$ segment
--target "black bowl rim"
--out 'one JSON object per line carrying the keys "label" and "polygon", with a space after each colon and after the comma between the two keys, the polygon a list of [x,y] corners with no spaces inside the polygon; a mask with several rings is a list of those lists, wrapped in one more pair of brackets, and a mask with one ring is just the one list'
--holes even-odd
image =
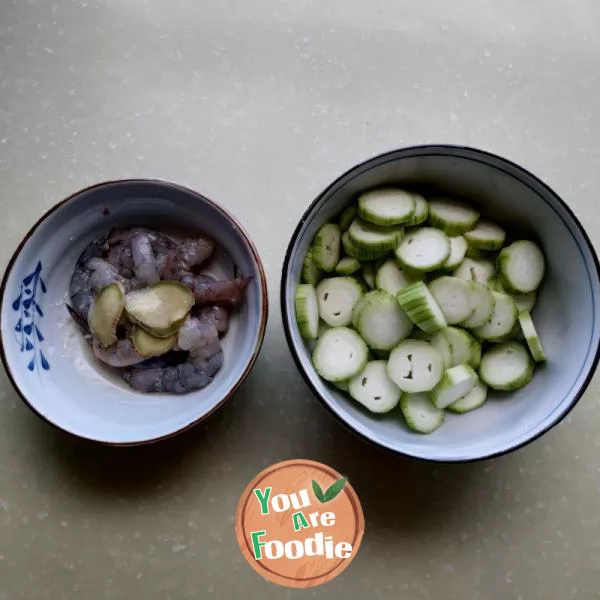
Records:
{"label": "black bowl rim", "polygon": [[13,266],[23,247],[44,221],[66,203],[100,188],[117,185],[147,185],[168,188],[181,192],[206,202],[233,224],[247,243],[260,276],[261,306],[257,341],[247,366],[228,392],[207,412],[185,426],[167,434],[154,438],[132,442],[111,442],[81,435],[68,430],[37,410],[20,389],[14,378],[5,352],[3,339],[0,333],[0,358],[10,383],[25,405],[38,417],[53,427],[76,438],[101,445],[113,447],[134,447],[152,444],[172,438],[194,427],[208,418],[231,398],[249,375],[255,364],[263,344],[267,325],[269,308],[267,282],[263,264],[255,244],[246,230],[233,214],[218,203],[197,191],[185,186],[161,178],[124,178],[101,181],[76,191],[55,204],[40,217],[23,237],[13,253],[6,267],[0,286],[0,307],[3,306],[7,282]]}
{"label": "black bowl rim", "polygon": [[373,156],[353,166],[341,174],[320,193],[309,205],[300,219],[291,237],[283,262],[280,286],[280,307],[286,340],[295,363],[301,375],[313,394],[327,410],[331,414],[348,430],[361,439],[392,454],[427,463],[457,464],[478,462],[506,455],[527,446],[541,437],[565,419],[579,401],[587,389],[594,375],[600,360],[600,342],[597,347],[593,362],[583,383],[575,394],[571,403],[565,411],[533,436],[526,439],[522,442],[508,447],[502,450],[472,457],[455,459],[429,458],[394,449],[359,432],[338,415],[318,391],[304,370],[297,350],[292,340],[291,327],[287,314],[286,305],[287,274],[292,256],[292,250],[305,222],[314,208],[330,190],[346,177],[356,170],[394,155],[403,159],[403,153],[424,152],[433,154],[443,150],[445,156],[451,156],[453,152],[464,151],[499,161],[517,172],[506,173],[519,179],[524,185],[528,185],[526,181],[519,178],[520,173],[527,176],[540,186],[562,206],[579,230],[594,261],[596,278],[600,283],[600,263],[593,245],[586,231],[573,211],[557,193],[533,173],[513,161],[488,151],[464,145],[450,144],[423,144],[392,149]]}

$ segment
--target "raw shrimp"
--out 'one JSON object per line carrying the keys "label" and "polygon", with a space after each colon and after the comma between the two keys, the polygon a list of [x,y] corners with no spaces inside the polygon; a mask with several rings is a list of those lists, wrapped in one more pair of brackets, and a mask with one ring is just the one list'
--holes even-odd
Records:
{"label": "raw shrimp", "polygon": [[134,236],[131,240],[131,248],[134,266],[135,278],[141,283],[145,285],[150,285],[156,283],[160,280],[159,272],[156,263],[154,253],[150,239],[148,235],[140,233]]}
{"label": "raw shrimp", "polygon": [[[141,392],[175,393],[180,394],[200,389],[209,384],[223,365],[224,357],[220,338],[229,328],[229,310],[240,304],[250,279],[235,275],[235,279],[218,281],[211,276],[198,274],[200,268],[214,253],[214,243],[206,237],[187,237],[136,227],[111,231],[95,240],[86,247],[77,261],[69,286],[70,303],[67,307],[96,359],[114,368],[129,386]],[[116,328],[117,341],[109,347],[104,347],[90,330],[88,323],[88,314],[98,293],[108,285],[117,282],[122,285],[125,293],[152,285],[162,279],[179,281],[190,288],[194,294],[196,304],[179,330],[176,347],[160,356],[148,359],[139,355],[130,337],[132,324],[124,312]]]}
{"label": "raw shrimp", "polygon": [[100,258],[92,258],[86,263],[85,268],[91,272],[91,275],[89,281],[92,288],[95,292],[99,292],[106,286],[116,282],[123,284],[125,288],[129,287],[128,282],[119,274],[118,270],[107,261]]}
{"label": "raw shrimp", "polygon": [[144,362],[147,359],[139,355],[136,351],[132,341],[128,338],[117,340],[117,343],[107,348],[103,347],[96,339],[93,340],[92,345],[94,356],[99,360],[113,367],[127,367]]}
{"label": "raw shrimp", "polygon": [[250,277],[238,277],[232,280],[216,280],[209,276],[205,275],[197,275],[187,274],[181,277],[180,282],[190,288],[194,294],[195,299],[198,304],[207,304],[233,306],[237,305],[242,301],[245,290],[252,278]]}
{"label": "raw shrimp", "polygon": [[187,238],[182,241],[176,251],[171,253],[170,257],[165,266],[164,277],[170,279],[179,279],[186,274],[190,273],[194,267],[199,267],[211,257],[214,251],[214,243],[208,238],[199,237],[197,238]]}
{"label": "raw shrimp", "polygon": [[229,325],[229,314],[226,309],[220,306],[205,306],[199,312],[198,317],[202,322],[214,324],[219,333],[223,333],[227,332]]}
{"label": "raw shrimp", "polygon": [[211,323],[205,323],[194,317],[188,317],[180,329],[178,336],[178,348],[188,352],[188,357],[186,361],[176,365],[163,364],[155,359],[153,365],[149,368],[144,364],[128,369],[122,373],[122,377],[132,388],[142,392],[151,393],[175,393],[180,394],[200,389],[209,384],[223,364],[223,353],[220,343],[216,326]]}
{"label": "raw shrimp", "polygon": [[86,319],[96,291],[102,287],[115,281],[126,282],[113,267],[102,258],[107,248],[107,235],[103,235],[87,246],[77,262],[69,287],[69,294],[72,306],[79,316]]}
{"label": "raw shrimp", "polygon": [[123,244],[113,245],[109,250],[107,259],[110,264],[117,269],[122,277],[129,279],[133,278],[134,274],[134,267],[133,256],[131,247]]}

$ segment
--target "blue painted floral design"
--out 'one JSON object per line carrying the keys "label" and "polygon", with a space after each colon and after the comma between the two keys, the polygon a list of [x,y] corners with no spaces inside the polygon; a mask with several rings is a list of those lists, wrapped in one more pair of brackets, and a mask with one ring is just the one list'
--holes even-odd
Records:
{"label": "blue painted floral design", "polygon": [[12,305],[13,310],[18,313],[18,319],[14,329],[22,353],[31,353],[31,357],[27,367],[31,372],[40,367],[45,370],[49,370],[50,366],[40,347],[44,339],[38,322],[45,316],[38,302],[39,293],[45,294],[47,290],[41,275],[42,265],[39,261],[34,271],[25,277],[21,283],[19,296],[14,301]]}

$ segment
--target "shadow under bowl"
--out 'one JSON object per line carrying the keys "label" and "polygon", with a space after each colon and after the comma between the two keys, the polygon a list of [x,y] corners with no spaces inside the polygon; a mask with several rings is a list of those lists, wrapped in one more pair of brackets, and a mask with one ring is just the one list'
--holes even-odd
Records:
{"label": "shadow under bowl", "polygon": [[[40,219],[26,235],[9,262],[0,290],[1,355],[5,370],[19,395],[34,412],[51,424],[78,437],[113,445],[133,445],[157,441],[183,431],[202,420],[226,402],[248,375],[257,358],[263,341],[268,315],[268,303],[265,273],[257,250],[246,232],[234,217],[216,203],[196,192],[169,182],[154,180],[121,180],[95,185],[74,194],[55,206]],[[217,250],[207,269],[218,278],[233,278],[235,266],[245,276],[252,277],[241,307],[232,313],[229,330],[223,338],[224,364],[211,383],[203,389],[183,395],[145,394],[134,391],[109,369],[104,369],[91,356],[88,346],[67,312],[69,282],[80,254],[91,241],[115,227],[145,226],[162,230],[190,231],[206,235],[215,241]]]}
{"label": "shadow under bowl", "polygon": [[[281,306],[286,337],[297,365],[312,391],[336,417],[357,434],[395,453],[431,461],[458,462],[477,460],[500,455],[516,449],[535,439],[561,421],[582,396],[597,367],[600,343],[600,280],[598,259],[585,230],[563,200],[539,179],[514,163],[489,153],[470,148],[444,145],[430,145],[396,150],[373,158],[351,169],[336,180],[311,204],[295,230],[285,257],[281,286]],[[383,185],[392,185],[418,190],[427,195],[441,195],[463,200],[479,208],[483,216],[496,221],[517,235],[537,240],[547,257],[547,271],[532,315],[548,357],[547,364],[537,367],[532,383],[511,394],[492,393],[483,407],[465,415],[448,414],[442,427],[429,436],[412,433],[405,425],[399,410],[377,418],[318,376],[311,362],[310,349],[301,337],[295,320],[294,293],[301,276],[302,260],[320,226],[335,217],[364,190]]]}

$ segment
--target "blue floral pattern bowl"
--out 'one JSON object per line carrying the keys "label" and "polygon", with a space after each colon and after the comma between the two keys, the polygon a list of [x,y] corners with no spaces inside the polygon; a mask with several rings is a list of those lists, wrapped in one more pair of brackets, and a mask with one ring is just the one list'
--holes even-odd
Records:
{"label": "blue floral pattern bowl", "polygon": [[[267,285],[262,263],[254,245],[241,225],[219,205],[192,190],[167,182],[151,180],[124,180],[99,184],[74,194],[51,209],[27,234],[10,261],[2,282],[0,296],[1,357],[6,371],[13,385],[25,403],[47,422],[77,436],[113,445],[132,445],[159,440],[191,427],[222,405],[233,393],[250,372],[262,345],[268,314]],[[91,357],[89,348],[67,311],[68,288],[75,264],[83,249],[94,239],[114,227],[143,226],[203,231],[217,243],[217,258],[212,261],[213,274],[220,278],[231,278],[236,267],[243,275],[252,277],[242,307],[232,315],[228,332],[223,339],[224,365],[210,384],[201,390],[180,396],[138,393]]]}

